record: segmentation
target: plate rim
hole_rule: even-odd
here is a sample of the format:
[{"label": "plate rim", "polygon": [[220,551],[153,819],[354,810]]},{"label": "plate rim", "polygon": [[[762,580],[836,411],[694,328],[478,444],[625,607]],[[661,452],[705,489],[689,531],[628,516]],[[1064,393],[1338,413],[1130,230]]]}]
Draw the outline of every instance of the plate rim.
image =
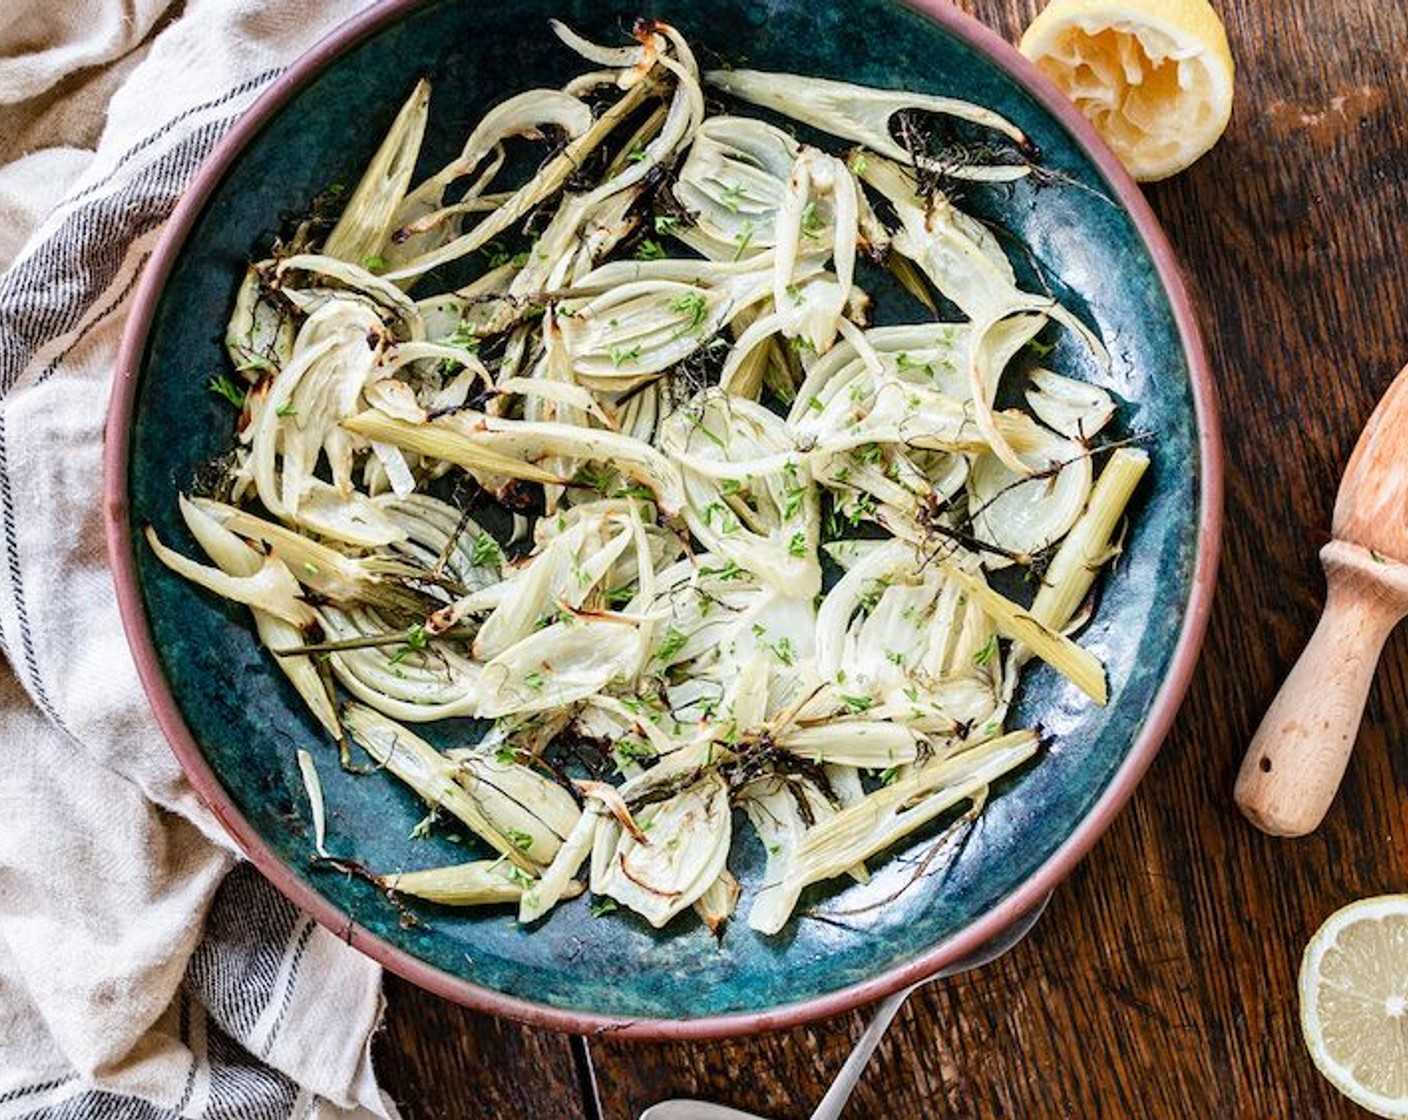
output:
[{"label": "plate rim", "polygon": [[278,890],[327,929],[392,972],[426,990],[476,1010],[574,1034],[604,1034],[642,1040],[697,1040],[738,1036],[791,1027],[858,1008],[929,977],[975,952],[1045,898],[1089,851],[1133,793],[1166,737],[1192,678],[1209,619],[1221,544],[1223,459],[1218,412],[1207,355],[1187,287],[1170,244],[1138,186],[1089,123],[1051,81],[995,31],[944,0],[897,0],[985,56],[1063,125],[1110,186],[1143,241],[1168,302],[1189,369],[1201,469],[1196,553],[1187,609],[1170,665],[1140,730],[1108,786],[1054,853],[1007,897],[946,940],[876,976],[822,995],[767,1009],[689,1019],[631,1018],[558,1008],[504,993],[450,974],[394,946],[360,925],[286,866],[240,812],[210,766],[181,715],[160,664],[141,597],[128,505],[128,461],[139,371],[158,301],[166,280],[207,200],[261,127],[332,61],[425,1],[381,0],[333,29],[290,65],[237,121],[205,158],[168,219],[137,287],[122,335],[104,432],[103,509],[105,539],[124,632],[155,719],[198,796],[247,857]]}]

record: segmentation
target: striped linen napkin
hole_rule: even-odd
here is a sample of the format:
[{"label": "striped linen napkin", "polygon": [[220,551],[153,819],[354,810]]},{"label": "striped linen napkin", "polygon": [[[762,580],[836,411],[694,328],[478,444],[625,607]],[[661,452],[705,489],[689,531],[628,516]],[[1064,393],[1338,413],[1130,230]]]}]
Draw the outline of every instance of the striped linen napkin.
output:
[{"label": "striped linen napkin", "polygon": [[0,23],[0,433],[0,639],[9,669],[0,669],[0,1118],[395,1118],[371,1071],[369,1043],[381,1013],[380,970],[286,902],[231,850],[230,842],[190,789],[150,715],[123,637],[105,558],[100,510],[102,429],[118,343],[132,290],[166,217],[206,152],[287,64],[360,4],[320,0],[288,4],[237,0],[68,0],[61,4],[15,2]]}]

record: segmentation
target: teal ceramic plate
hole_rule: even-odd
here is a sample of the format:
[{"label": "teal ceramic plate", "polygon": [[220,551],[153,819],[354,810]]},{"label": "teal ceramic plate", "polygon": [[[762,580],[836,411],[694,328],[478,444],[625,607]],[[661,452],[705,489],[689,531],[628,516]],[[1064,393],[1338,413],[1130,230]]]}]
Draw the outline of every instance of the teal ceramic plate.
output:
[{"label": "teal ceramic plate", "polygon": [[[1045,668],[1030,673],[1016,719],[1040,722],[1052,736],[1047,755],[1007,784],[944,874],[923,878],[888,905],[865,909],[913,875],[904,854],[883,864],[871,887],[817,892],[805,899],[831,918],[794,920],[781,937],[761,938],[736,921],[719,942],[689,919],[658,932],[622,913],[594,920],[583,903],[562,906],[536,930],[520,929],[506,912],[426,911],[424,927],[402,928],[396,912],[367,883],[312,866],[311,826],[294,750],[320,741],[315,727],[238,612],[163,570],[138,536],[144,522],[191,552],[176,510],[176,492],[230,440],[230,414],[205,383],[222,364],[221,335],[245,260],[263,256],[279,226],[333,181],[354,182],[416,77],[427,74],[435,84],[424,166],[440,167],[490,104],[532,85],[558,85],[582,65],[546,31],[554,15],[599,40],[619,40],[637,13],[613,0],[527,0],[491,8],[458,0],[394,1],[358,17],[294,65],[214,153],[181,203],[149,265],[130,321],[110,418],[107,469],[110,549],[129,637],[155,712],[193,782],[256,864],[297,904],[396,972],[447,996],[490,1011],[571,1030],[702,1037],[792,1024],[867,1002],[960,959],[1043,898],[1100,834],[1150,762],[1187,684],[1209,605],[1218,538],[1220,459],[1208,375],[1185,293],[1163,237],[1137,189],[1066,101],[1004,42],[938,0],[908,7],[882,0],[653,0],[645,13],[678,24],[702,58],[967,98],[995,108],[1023,127],[1064,182],[973,189],[966,203],[1028,245],[1041,272],[1066,287],[1060,294],[1099,328],[1114,357],[1112,371],[1084,370],[1119,396],[1128,429],[1151,434],[1152,461],[1120,563],[1082,640],[1108,664],[1113,703],[1096,710]],[[443,838],[408,839],[423,808],[391,779],[351,777],[323,764],[331,849],[382,870],[464,860],[466,849]],[[762,859],[751,837],[734,845],[733,866],[746,884]]]}]

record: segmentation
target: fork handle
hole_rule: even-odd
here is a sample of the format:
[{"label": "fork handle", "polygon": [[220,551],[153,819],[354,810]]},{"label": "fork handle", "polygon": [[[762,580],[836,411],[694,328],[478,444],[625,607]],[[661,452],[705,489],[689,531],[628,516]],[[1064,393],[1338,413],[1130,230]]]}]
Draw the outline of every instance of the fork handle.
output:
[{"label": "fork handle", "polygon": [[1356,739],[1365,704],[1384,642],[1398,621],[1408,613],[1408,566],[1346,542],[1332,541],[1320,552],[1327,579],[1327,598],[1323,614],[1307,646],[1267,712],[1243,760],[1233,796],[1250,822],[1269,834],[1290,837],[1306,835],[1319,825],[1335,796]]}]

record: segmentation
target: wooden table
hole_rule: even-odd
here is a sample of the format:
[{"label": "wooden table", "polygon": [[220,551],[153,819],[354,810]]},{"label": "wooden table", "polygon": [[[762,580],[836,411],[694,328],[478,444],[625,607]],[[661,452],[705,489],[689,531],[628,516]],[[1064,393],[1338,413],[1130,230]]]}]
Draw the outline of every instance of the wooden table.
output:
[{"label": "wooden table", "polygon": [[[1408,274],[1398,246],[1408,239],[1408,6],[1400,0],[1218,0],[1240,69],[1233,125],[1217,149],[1189,172],[1147,192],[1189,274],[1221,396],[1228,467],[1225,546],[1218,598],[1200,669],[1173,733],[1133,802],[1065,886],[1025,944],[983,973],[938,983],[918,994],[900,1015],[856,1094],[847,1118],[1346,1117],[1361,1114],[1317,1075],[1300,1041],[1295,987],[1300,951],[1331,910],[1361,896],[1408,889],[1408,825],[1401,810],[1408,771],[1408,641],[1391,639],[1347,781],[1325,824],[1314,837],[1289,843],[1261,836],[1240,818],[1230,800],[1236,766],[1258,718],[1312,628],[1324,588],[1315,553],[1327,538],[1334,488],[1360,426],[1408,353]],[[495,1021],[446,1004],[388,978],[389,1022],[377,1048],[382,1078],[410,1120],[631,1118],[664,1096],[697,1095],[784,1119],[808,1116],[866,1020],[862,1013],[773,1036],[700,1046],[587,1042]],[[962,6],[1015,41],[1041,0],[964,0]]]}]

